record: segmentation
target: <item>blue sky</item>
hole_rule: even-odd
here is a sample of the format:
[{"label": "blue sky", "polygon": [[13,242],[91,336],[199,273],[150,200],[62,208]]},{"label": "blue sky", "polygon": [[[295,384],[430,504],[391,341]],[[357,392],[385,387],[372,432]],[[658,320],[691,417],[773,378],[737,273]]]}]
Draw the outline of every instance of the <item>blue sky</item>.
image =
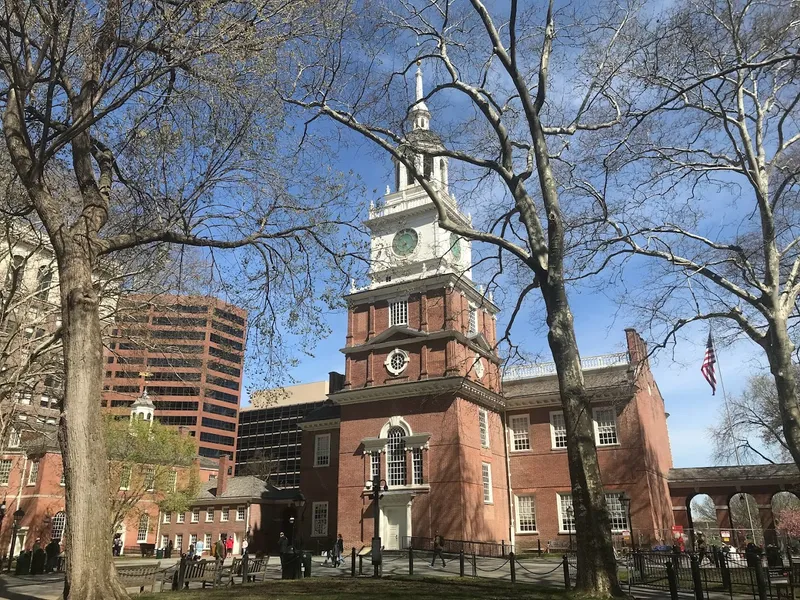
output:
[{"label": "blue sky", "polygon": [[[715,423],[723,404],[722,388],[718,387],[716,396],[711,396],[711,390],[700,372],[708,330],[705,325],[685,331],[676,348],[663,351],[652,360],[655,375],[670,415],[668,421],[674,464],[678,467],[711,465],[712,447],[707,429]],[[624,313],[609,295],[573,287],[570,296],[581,353],[583,357],[625,350],[624,328],[636,324],[625,319]],[[332,332],[330,336],[319,340],[312,358],[304,357],[287,374],[298,383],[325,380],[329,371],[344,371],[344,357],[338,350],[344,346],[346,333],[346,310],[327,312],[325,319]],[[359,143],[342,149],[333,166],[344,171],[351,170],[364,180],[365,191],[359,217],[365,219],[370,198],[377,198],[391,181],[390,160],[368,145]],[[729,396],[741,392],[749,375],[762,367],[759,350],[747,341],[717,349],[725,389]],[[541,305],[535,300],[518,319],[515,329],[515,342],[541,361],[551,360],[547,346]],[[498,316],[498,330],[503,327],[511,306],[500,306],[505,311]],[[245,373],[245,388],[247,383],[247,367]]]}]

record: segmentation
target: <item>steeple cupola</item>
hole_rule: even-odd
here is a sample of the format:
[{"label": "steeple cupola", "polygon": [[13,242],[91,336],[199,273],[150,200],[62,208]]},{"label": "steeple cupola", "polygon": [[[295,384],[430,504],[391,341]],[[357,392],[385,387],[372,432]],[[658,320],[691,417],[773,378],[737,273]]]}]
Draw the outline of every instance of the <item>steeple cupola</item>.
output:
[{"label": "steeple cupola", "polygon": [[409,116],[411,120],[413,130],[423,129],[428,131],[430,124],[430,119],[431,115],[429,110],[423,99],[424,97],[422,72],[419,61],[415,77],[416,81],[416,93],[415,98],[416,102],[411,109]]},{"label": "steeple cupola", "polygon": [[152,423],[154,417],[155,407],[154,403],[150,399],[146,388],[141,396],[131,405],[131,421],[138,419]]}]

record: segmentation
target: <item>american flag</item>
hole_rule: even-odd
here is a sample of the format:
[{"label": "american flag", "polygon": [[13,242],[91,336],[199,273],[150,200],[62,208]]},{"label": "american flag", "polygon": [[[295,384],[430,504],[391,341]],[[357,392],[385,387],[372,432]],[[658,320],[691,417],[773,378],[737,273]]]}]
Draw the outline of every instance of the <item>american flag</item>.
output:
[{"label": "american flag", "polygon": [[709,331],[709,334],[703,361],[701,368],[701,372],[712,389],[712,395],[714,395],[716,390],[716,378],[715,371],[716,357],[711,333]]}]

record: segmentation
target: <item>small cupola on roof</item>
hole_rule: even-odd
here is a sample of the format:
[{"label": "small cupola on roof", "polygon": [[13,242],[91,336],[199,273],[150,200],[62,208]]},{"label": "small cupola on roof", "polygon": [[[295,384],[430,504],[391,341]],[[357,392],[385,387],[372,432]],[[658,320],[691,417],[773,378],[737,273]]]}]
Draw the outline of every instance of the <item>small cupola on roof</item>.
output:
[{"label": "small cupola on roof", "polygon": [[428,130],[429,128],[431,115],[429,110],[423,99],[424,98],[422,72],[420,62],[418,61],[416,75],[416,94],[415,98],[416,102],[413,106],[410,112],[410,116],[412,123],[412,128],[415,130],[421,129]]},{"label": "small cupola on roof", "polygon": [[150,398],[146,389],[145,389],[141,397],[138,398],[131,406],[131,414],[130,419],[132,420],[136,419],[148,421],[152,424],[156,407]]}]

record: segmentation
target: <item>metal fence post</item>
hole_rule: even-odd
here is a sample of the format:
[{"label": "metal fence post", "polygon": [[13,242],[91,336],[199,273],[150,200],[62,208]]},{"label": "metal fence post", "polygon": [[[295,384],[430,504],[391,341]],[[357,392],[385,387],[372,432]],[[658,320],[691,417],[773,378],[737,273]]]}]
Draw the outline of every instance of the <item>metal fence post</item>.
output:
[{"label": "metal fence post", "polygon": [[460,577],[464,577],[465,571],[465,557],[464,552],[462,549],[459,553],[459,567]]},{"label": "metal fence post", "polygon": [[477,568],[476,555],[474,552],[472,555],[472,575],[473,577],[477,577]]},{"label": "metal fence post", "polygon": [[690,557],[690,562],[694,593],[696,600],[704,600],[702,579],[698,559],[696,555],[692,554]]},{"label": "metal fence post", "polygon": [[410,544],[408,550],[408,554],[409,574],[410,576],[414,574],[413,553],[413,548]]},{"label": "metal fence post", "polygon": [[541,557],[542,553],[541,544],[541,540],[537,538],[537,548],[538,556]]},{"label": "metal fence post", "polygon": [[505,540],[501,540],[501,557],[505,557],[506,553],[505,542]]},{"label": "metal fence post", "polygon": [[355,577],[356,573],[356,549],[357,548],[353,547],[351,553],[351,577]]},{"label": "metal fence post", "polygon": [[671,600],[678,600],[678,582],[677,575],[673,566],[671,562],[666,563],[666,570]]},{"label": "metal fence post", "polygon": [[759,600],[767,600],[768,596],[766,579],[765,577],[763,565],[761,564],[759,559],[759,563],[755,565],[755,576],[758,593]]},{"label": "metal fence post", "polygon": [[731,575],[729,567],[727,555],[723,552],[718,553],[718,558],[723,589],[729,592],[732,588]]},{"label": "metal fence post", "polygon": [[359,575],[363,575],[363,555],[359,555]]},{"label": "metal fence post", "polygon": [[570,576],[569,569],[568,556],[565,554],[562,559],[563,567],[565,590],[569,591],[571,588]]},{"label": "metal fence post", "polygon": [[[244,554],[242,558],[241,566],[242,572],[242,584],[246,584],[248,582],[249,574],[248,576],[249,559],[248,555]],[[232,582],[232,577],[231,580]]]},{"label": "metal fence post", "polygon": [[510,569],[511,581],[513,585],[516,581],[516,558],[513,551],[509,553]]}]

